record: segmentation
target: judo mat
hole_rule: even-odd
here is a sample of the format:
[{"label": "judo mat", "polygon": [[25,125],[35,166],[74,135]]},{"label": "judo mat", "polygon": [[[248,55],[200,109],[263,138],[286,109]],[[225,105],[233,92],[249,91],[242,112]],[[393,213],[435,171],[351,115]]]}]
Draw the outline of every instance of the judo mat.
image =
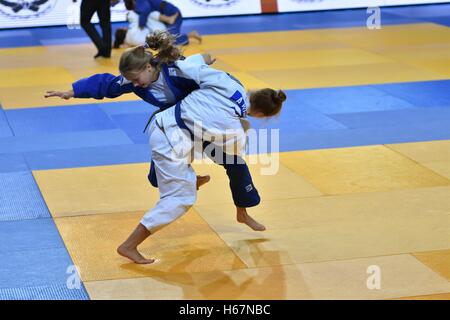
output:
[{"label": "judo mat", "polygon": [[[82,31],[58,27],[0,31],[0,244],[0,299],[446,299],[450,298],[450,106],[450,17],[442,14],[450,4],[382,9],[382,29],[366,29],[366,10],[351,10],[221,18],[185,20],[184,29],[196,29],[205,36],[201,45],[194,42],[185,48],[185,55],[208,52],[218,58],[215,66],[238,77],[248,89],[268,87],[285,90],[288,98],[279,117],[268,120],[250,120],[255,129],[279,130],[279,149],[259,150],[246,159],[262,200],[260,205],[249,209],[249,213],[268,228],[263,232],[256,232],[238,223],[224,168],[205,161],[192,164],[197,174],[211,174],[211,181],[199,190],[197,203],[181,218],[147,239],[140,247],[144,255],[157,259],[153,265],[136,265],[117,254],[116,249],[159,198],[158,190],[151,187],[147,180],[150,157],[148,138],[142,131],[149,115],[156,109],[132,94],[101,100],[43,98],[46,90],[68,90],[74,80],[96,73],[118,73],[118,63],[122,49],[114,50],[111,59],[93,60],[94,48]],[[367,284],[373,266],[381,270],[381,289],[370,289]],[[263,174],[271,166],[276,169],[274,175]]]}]

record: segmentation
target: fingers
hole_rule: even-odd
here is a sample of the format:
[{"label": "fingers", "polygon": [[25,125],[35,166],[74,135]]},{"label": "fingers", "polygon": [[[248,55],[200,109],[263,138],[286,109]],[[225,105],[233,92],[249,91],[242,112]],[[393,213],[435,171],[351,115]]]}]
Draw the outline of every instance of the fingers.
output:
[{"label": "fingers", "polygon": [[46,98],[53,97],[59,97],[63,98],[63,96],[64,96],[62,92],[56,91],[47,91],[44,97]]},{"label": "fingers", "polygon": [[57,92],[53,91],[47,91],[44,97],[46,98],[55,96]]}]

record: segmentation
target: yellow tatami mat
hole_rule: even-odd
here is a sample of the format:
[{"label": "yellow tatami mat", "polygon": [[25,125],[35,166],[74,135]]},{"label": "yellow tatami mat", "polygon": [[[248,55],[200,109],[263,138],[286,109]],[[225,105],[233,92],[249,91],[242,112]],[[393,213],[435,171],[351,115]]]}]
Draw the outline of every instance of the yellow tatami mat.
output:
[{"label": "yellow tatami mat", "polygon": [[79,168],[52,170],[34,171],[33,174],[38,184],[42,194],[53,217],[58,217],[118,212],[147,211],[159,198],[159,192],[149,184],[147,177],[150,165],[146,163],[141,164],[134,164]]},{"label": "yellow tatami mat", "polygon": [[289,89],[315,88],[322,87],[331,87],[374,84],[416,81],[441,80],[449,78],[448,77],[434,71],[409,65],[393,62],[389,63],[380,63],[340,66],[333,66],[309,68],[301,68],[286,70],[276,70],[266,71],[262,69],[259,71],[253,71],[251,74],[260,79],[263,79],[271,85],[271,87]]},{"label": "yellow tatami mat", "polygon": [[445,178],[384,146],[369,146],[359,147],[280,153],[281,163],[303,177],[325,194],[334,194],[382,191],[411,188],[438,186],[450,185],[450,180]]},{"label": "yellow tatami mat", "polygon": [[411,143],[395,144],[389,144],[387,147],[417,162],[440,175],[450,180],[450,140],[442,140],[440,141],[435,141]]},{"label": "yellow tatami mat", "polygon": [[[437,187],[411,190],[405,190],[299,199],[268,201],[248,211],[255,219],[266,225],[267,230],[261,233],[253,232],[246,226],[236,222],[232,205],[220,206],[195,206],[196,210],[245,263],[251,267],[270,266],[280,263],[285,264],[327,261],[445,249],[449,246],[448,234],[450,203],[450,187]],[[259,243],[259,251],[250,250],[252,243]]]},{"label": "yellow tatami mat", "polygon": [[[277,173],[273,175],[265,175],[264,169],[268,170],[271,167],[260,164],[252,164],[251,159],[246,159],[255,185],[259,193],[265,200],[280,199],[287,199],[317,196],[323,194],[312,186],[309,182],[286,167],[279,163],[278,155],[274,155],[271,161],[275,164],[274,169]],[[209,174],[211,177],[211,181],[200,189],[197,195],[196,205],[229,203],[233,203],[230,190],[228,186],[229,181],[224,168],[207,160],[208,161],[197,162],[192,166],[198,175],[204,175]],[[216,191],[221,189],[221,193]]]},{"label": "yellow tatami mat", "polygon": [[242,71],[273,70],[277,70],[320,67],[329,66],[354,65],[391,62],[391,60],[375,54],[358,49],[338,48],[340,49],[333,49],[293,51],[293,50],[283,52],[278,51],[275,60],[272,52],[266,53],[250,53],[227,55],[220,55],[221,59],[230,65]]},{"label": "yellow tatami mat", "polygon": [[41,85],[47,85],[49,86],[57,84],[66,84],[70,85],[75,79],[67,70],[61,67],[35,67],[33,68],[14,68],[0,69],[0,88],[11,88],[18,87],[22,89],[22,94],[25,89],[22,87]]},{"label": "yellow tatami mat", "polygon": [[[418,259],[423,263],[444,277],[450,282],[450,249],[448,250],[442,250],[426,252],[422,252],[414,253],[414,256]],[[450,224],[450,213],[447,222],[448,227]]]},{"label": "yellow tatami mat", "polygon": [[65,91],[73,89],[70,82],[66,84],[42,85],[27,87],[27,94],[22,93],[24,89],[20,87],[8,88],[0,88],[0,99],[3,109],[18,109],[36,107],[46,107],[59,106],[100,103],[111,102],[115,102],[141,100],[141,99],[132,93],[123,95],[114,99],[110,99],[106,98],[101,100],[93,99],[76,99],[64,100],[56,97],[48,98],[44,97],[47,91]]},{"label": "yellow tatami mat", "polygon": [[[450,284],[428,269],[410,255],[399,255],[362,259],[294,265],[276,266],[263,268],[205,272],[188,274],[178,274],[160,273],[147,278],[88,282],[85,285],[92,299],[251,299],[387,299],[400,296],[436,294],[450,290]],[[377,266],[381,272],[381,287],[377,289],[368,289],[367,283],[369,275],[367,271],[370,266]]]},{"label": "yellow tatami mat", "polygon": [[91,281],[142,277],[168,273],[184,273],[205,272],[217,270],[229,270],[247,267],[192,208],[188,213],[168,226],[150,236],[139,248],[145,256],[160,260],[150,265],[137,265],[120,256],[116,252],[116,248],[125,240],[138,224],[145,212],[127,213],[115,213],[87,216],[56,218],[55,222],[74,262],[80,269],[82,281]]}]

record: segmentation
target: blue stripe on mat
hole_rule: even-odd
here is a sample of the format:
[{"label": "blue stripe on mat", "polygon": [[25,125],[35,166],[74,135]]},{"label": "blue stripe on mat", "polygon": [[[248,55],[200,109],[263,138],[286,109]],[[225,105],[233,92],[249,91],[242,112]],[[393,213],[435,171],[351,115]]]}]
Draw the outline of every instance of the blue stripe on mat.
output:
[{"label": "blue stripe on mat", "polygon": [[386,126],[397,126],[402,127],[407,123],[408,125],[415,124],[426,123],[447,122],[449,126],[449,133],[450,131],[450,107],[446,108],[416,108],[408,110],[400,110],[376,112],[348,113],[350,114],[336,114],[331,116],[332,118],[350,128],[362,128],[379,127],[381,131]]},{"label": "blue stripe on mat", "polygon": [[371,86],[410,103],[417,107],[450,107],[450,80],[438,80],[436,81],[429,81],[413,82],[397,83],[373,85]]},{"label": "blue stripe on mat", "polygon": [[116,127],[107,115],[96,105],[81,106],[76,105],[74,106],[36,108],[12,110],[7,110],[6,115],[13,130],[15,136],[50,134],[68,132],[101,130],[116,129]]},{"label": "blue stripe on mat", "polygon": [[134,143],[139,144],[149,144],[149,138],[148,134],[143,132],[144,129],[151,115],[151,112],[147,112],[145,113],[134,113],[115,115],[111,116],[116,125],[122,129],[130,138]]},{"label": "blue stripe on mat", "polygon": [[69,289],[66,284],[54,284],[56,285],[38,286],[30,287],[12,288],[0,289],[0,299],[3,300],[89,300],[89,296],[83,284],[78,288]]},{"label": "blue stripe on mat", "polygon": [[110,116],[126,114],[141,113],[151,113],[157,110],[157,108],[150,104],[146,102],[139,100],[133,100],[135,101],[118,102],[114,102],[102,103],[98,105],[104,112]]},{"label": "blue stripe on mat", "polygon": [[52,218],[46,218],[44,219],[40,219],[17,221],[4,221],[0,222],[0,253],[16,251],[37,250],[41,249],[60,248],[65,246],[57,230],[54,222]]},{"label": "blue stripe on mat", "polygon": [[61,133],[57,134],[19,137],[12,137],[0,138],[0,153],[14,153],[38,151],[49,150],[64,150],[77,148],[131,144],[132,142],[122,130],[115,129],[115,130],[88,131]]},{"label": "blue stripe on mat", "polygon": [[314,149],[335,148],[359,146],[379,144],[385,144],[426,141],[435,140],[445,140],[450,139],[450,132],[447,120],[434,122],[406,124],[399,126],[393,126],[366,128],[324,131],[301,133],[280,131],[280,151],[312,150]]},{"label": "blue stripe on mat", "polygon": [[50,214],[44,201],[37,185],[31,172],[14,172],[12,173],[0,173],[0,221],[22,220],[29,219],[33,219],[50,217]]},{"label": "blue stripe on mat", "polygon": [[13,134],[12,132],[9,124],[4,111],[1,107],[0,110],[0,137],[6,137],[13,136]]},{"label": "blue stripe on mat", "polygon": [[325,114],[333,114],[357,112],[392,110],[410,108],[414,108],[413,104],[402,99],[396,97],[376,87],[366,86],[350,86],[346,87],[324,88],[296,90],[286,90],[287,98],[286,103],[290,103],[298,106],[307,105]]},{"label": "blue stripe on mat", "polygon": [[0,154],[0,173],[13,172],[26,171],[30,170],[29,169],[22,154]]},{"label": "blue stripe on mat", "polygon": [[344,129],[347,127],[326,115],[323,114],[311,107],[288,97],[288,100],[284,103],[281,114],[279,116],[269,119],[257,119],[250,117],[248,118],[251,123],[253,129],[279,129],[285,132],[304,132],[329,130]]},{"label": "blue stripe on mat", "polygon": [[68,272],[73,263],[65,247],[57,248],[4,252],[0,252],[1,269],[0,278],[0,289],[41,286],[54,285],[62,285],[66,283],[69,276]]},{"label": "blue stripe on mat", "polygon": [[86,148],[80,148],[68,150],[46,151],[25,153],[25,157],[32,171],[33,170],[42,170],[91,166],[111,165],[120,164],[133,163],[150,162],[150,148],[148,144],[131,144],[129,145],[110,146]]}]

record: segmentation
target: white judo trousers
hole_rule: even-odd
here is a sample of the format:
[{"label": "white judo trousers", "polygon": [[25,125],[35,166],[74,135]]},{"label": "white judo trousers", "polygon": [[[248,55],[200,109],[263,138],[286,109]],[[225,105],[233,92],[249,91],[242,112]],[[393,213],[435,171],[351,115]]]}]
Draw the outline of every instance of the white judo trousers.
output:
[{"label": "white judo trousers", "polygon": [[160,200],[156,203],[155,207],[148,211],[141,220],[141,224],[145,226],[150,232],[155,231],[178,218],[188,211],[195,202],[197,194],[196,185],[196,174],[192,167],[185,157],[174,152],[172,146],[169,142],[168,138],[163,130],[158,124],[156,120],[153,120],[149,128],[151,155],[154,162],[160,196]]},{"label": "white judo trousers", "polygon": [[[151,154],[155,169],[160,195],[160,199],[155,206],[146,213],[141,222],[150,232],[154,231],[178,218],[189,210],[196,200],[197,193],[196,186],[196,175],[191,165],[193,151],[196,144],[191,139],[190,135],[177,124],[174,106],[155,115],[149,129]],[[192,73],[192,77],[199,83],[200,89],[193,91],[180,102],[181,117],[185,125],[195,137],[195,141],[210,141],[224,150],[242,150],[245,145],[246,136],[243,126],[242,118],[245,114],[245,107],[248,103],[244,87],[225,73],[209,68],[205,65],[198,66],[192,65],[187,61],[178,63],[185,67],[185,71]]]}]

